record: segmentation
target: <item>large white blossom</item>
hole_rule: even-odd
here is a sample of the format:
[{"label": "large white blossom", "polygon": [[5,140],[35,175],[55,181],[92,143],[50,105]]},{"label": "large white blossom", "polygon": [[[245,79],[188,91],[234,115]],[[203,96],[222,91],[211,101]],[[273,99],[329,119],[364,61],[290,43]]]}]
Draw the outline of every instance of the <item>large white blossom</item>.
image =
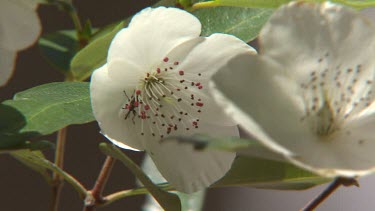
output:
[{"label": "large white blossom", "polygon": [[197,152],[190,146],[173,142],[160,143],[161,139],[171,135],[190,135],[198,133],[204,133],[219,136],[233,136],[238,135],[238,131],[233,122],[228,120],[222,111],[215,103],[208,91],[208,82],[211,76],[222,65],[235,55],[246,52],[254,53],[253,49],[233,36],[221,34],[214,34],[209,37],[199,37],[202,28],[199,20],[192,15],[180,9],[159,7],[155,9],[147,8],[134,16],[127,28],[121,30],[113,40],[108,53],[107,63],[93,73],[91,81],[91,93],[93,110],[102,132],[113,143],[123,148],[140,150],[144,150],[149,154],[164,177],[181,192],[194,192],[207,186],[222,177],[231,166],[236,153],[218,152]]},{"label": "large white blossom", "polygon": [[5,85],[11,76],[14,68],[17,52],[28,47],[36,41],[41,31],[41,25],[36,10],[38,4],[38,0],[1,0],[0,3],[0,86]]},{"label": "large white blossom", "polygon": [[329,3],[317,4],[296,2],[283,6],[275,12],[260,32],[260,55],[246,55],[238,56],[232,60],[213,77],[217,98],[233,101],[224,105],[229,114],[260,141],[275,151],[283,154],[294,163],[326,176],[359,176],[373,172],[375,165],[375,117],[374,113],[375,37],[375,29],[371,23],[354,10]]}]

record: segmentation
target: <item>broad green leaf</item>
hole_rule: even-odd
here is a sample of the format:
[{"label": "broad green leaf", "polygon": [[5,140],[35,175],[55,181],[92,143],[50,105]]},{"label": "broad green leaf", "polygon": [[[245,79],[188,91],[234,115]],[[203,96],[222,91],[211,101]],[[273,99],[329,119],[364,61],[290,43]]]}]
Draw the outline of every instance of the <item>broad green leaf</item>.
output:
[{"label": "broad green leaf", "polygon": [[299,168],[289,163],[278,161],[252,157],[242,157],[240,156],[235,159],[231,169],[223,178],[213,185],[213,187],[234,186],[248,186],[267,189],[294,190],[302,190],[331,181],[327,178],[323,178],[305,170]]},{"label": "broad green leaf", "polygon": [[192,12],[194,15],[198,17],[202,24],[202,36],[208,36],[214,33],[224,33],[233,35],[241,39],[246,42],[248,42],[256,38],[259,32],[262,27],[266,22],[272,13],[274,9],[256,9],[250,8],[228,7],[213,7],[215,8],[200,9]]},{"label": "broad green leaf", "polygon": [[[18,144],[14,145],[15,143],[13,139],[8,137],[5,139],[0,139],[0,153],[11,153],[11,152],[20,150],[27,149],[34,151],[35,150],[43,150],[50,149],[55,147],[55,145],[49,141],[42,140],[40,141],[34,141],[32,142],[28,141],[27,142],[28,138],[23,137],[20,139]],[[7,146],[7,144],[8,141],[11,146]],[[2,134],[0,134],[0,137],[2,137]],[[6,141],[1,141],[4,140]]]},{"label": "broad green leaf", "polygon": [[141,169],[138,165],[137,165],[129,158],[116,147],[110,144],[105,143],[101,143],[100,148],[104,154],[111,156],[121,161],[137,178],[148,190],[158,202],[165,210],[172,211],[181,211],[181,206],[179,198],[177,195],[164,191],[157,186],[152,181]]},{"label": "broad green leaf", "polygon": [[[43,135],[50,134],[68,125],[75,124],[83,124],[94,120],[91,107],[89,89],[89,83],[81,82],[58,82],[41,85],[16,94],[13,100],[8,100],[3,102],[0,107],[0,118],[2,122],[11,123],[0,130],[3,134],[7,132],[13,133],[17,132],[21,133],[31,132]],[[16,110],[22,116],[16,115],[8,115],[6,111],[10,106],[12,110]]]},{"label": "broad green leaf", "polygon": [[[181,202],[182,210],[183,211],[187,211],[191,210],[198,211],[202,209],[203,204],[205,196],[205,190],[201,191],[200,191],[190,194],[186,194],[178,191],[174,191],[179,197]],[[157,184],[161,184],[167,182],[163,176],[161,174],[155,165],[151,158],[151,157],[146,154],[144,159],[142,163],[142,169],[145,174],[151,179],[153,183]],[[161,210],[161,208],[159,204],[152,197],[148,196],[144,205],[142,210],[147,211],[157,210]]]},{"label": "broad green leaf", "polygon": [[108,33],[102,36],[97,38],[81,50],[77,54],[71,61],[71,69],[73,77],[76,81],[82,81],[88,78],[94,70],[106,63],[108,49],[112,40],[119,30],[121,30],[125,25],[127,21],[123,21]]},{"label": "broad green leaf", "polygon": [[[282,5],[292,1],[293,0],[214,0],[212,1],[199,2],[199,3],[193,5],[192,8],[196,9],[201,8],[205,8],[223,6],[245,7],[254,8],[276,8]],[[373,0],[331,0],[331,2],[337,3],[352,7],[358,9],[362,9],[375,6],[375,1]],[[306,2],[311,2],[320,3],[325,1],[327,0],[306,0]]]},{"label": "broad green leaf", "polygon": [[38,151],[20,150],[21,151],[14,152],[13,151],[11,155],[15,157],[15,158],[31,168],[41,173],[43,174],[41,175],[47,176],[45,171],[48,169],[58,174],[63,177],[66,181],[72,185],[80,195],[83,199],[86,195],[86,189],[72,176],[58,167],[53,163],[48,160],[39,152]]},{"label": "broad green leaf", "polygon": [[27,158],[30,157],[37,157],[42,160],[44,159],[45,160],[46,159],[41,151],[33,151],[25,149],[26,150],[19,150],[11,152],[12,153],[9,154],[22,163],[26,166],[35,171],[41,174],[44,179],[50,184],[52,183],[52,180],[51,175],[47,168],[46,168],[42,165],[40,165],[37,163]]},{"label": "broad green leaf", "polygon": [[79,48],[79,43],[76,34],[75,30],[65,30],[43,35],[39,40],[39,46],[43,56],[55,67],[64,73],[68,72],[70,69],[70,62],[74,55],[78,52]]}]

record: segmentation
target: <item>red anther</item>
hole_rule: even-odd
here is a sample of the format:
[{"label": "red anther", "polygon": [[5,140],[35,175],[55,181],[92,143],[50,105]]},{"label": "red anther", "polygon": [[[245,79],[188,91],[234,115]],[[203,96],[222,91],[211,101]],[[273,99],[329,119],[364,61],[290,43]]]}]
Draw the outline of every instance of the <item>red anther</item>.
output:
[{"label": "red anther", "polygon": [[179,91],[182,89],[178,88],[175,90]]},{"label": "red anther", "polygon": [[198,123],[195,121],[193,121],[192,124],[194,126],[196,126]]},{"label": "red anther", "polygon": [[182,75],[180,76],[184,75],[184,71],[182,70],[180,70],[179,73],[179,75]]},{"label": "red anther", "polygon": [[157,70],[157,73],[161,74],[159,73],[161,72],[160,68],[157,68],[156,72]]},{"label": "red anther", "polygon": [[201,85],[197,87],[199,88],[197,89],[202,89],[204,87]]},{"label": "red anther", "polygon": [[169,60],[168,56],[167,58],[166,56],[163,60],[164,62],[168,62]]},{"label": "red anther", "polygon": [[134,107],[138,107],[139,106],[139,102],[137,101],[136,100],[133,104]]},{"label": "red anther", "polygon": [[141,111],[141,117],[142,119],[146,119],[147,117],[145,111]]},{"label": "red anther", "polygon": [[140,95],[141,94],[141,90],[137,90],[135,91],[136,95]]},{"label": "red anther", "polygon": [[149,105],[145,105],[144,108],[146,111],[150,109],[150,106]]},{"label": "red anther", "polygon": [[200,102],[198,102],[197,101],[196,106],[203,107],[204,104]]},{"label": "red anther", "polygon": [[199,82],[194,85],[199,86],[202,84]]},{"label": "red anther", "polygon": [[177,61],[173,63],[175,64],[173,65],[178,65],[180,63]]}]

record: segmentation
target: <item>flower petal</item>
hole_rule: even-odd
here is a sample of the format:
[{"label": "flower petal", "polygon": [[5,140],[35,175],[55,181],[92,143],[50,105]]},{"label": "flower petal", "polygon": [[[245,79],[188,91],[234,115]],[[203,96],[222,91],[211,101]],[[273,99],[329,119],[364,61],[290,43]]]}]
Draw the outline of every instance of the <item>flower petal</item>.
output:
[{"label": "flower petal", "polygon": [[[190,193],[203,189],[221,178],[230,168],[235,157],[235,153],[214,151],[198,151],[194,150],[193,146],[188,144],[182,144],[175,141],[167,141],[162,143],[155,141],[145,140],[144,144],[147,152],[151,157],[165,179],[179,191],[183,192]],[[211,133],[216,132],[216,136],[238,136],[238,131],[237,127],[218,127],[201,123],[200,129],[193,131],[196,133]],[[194,132],[191,132],[184,135],[192,135]]]},{"label": "flower petal", "polygon": [[138,136],[137,132],[132,131],[132,121],[125,121],[123,115],[121,115],[122,108],[127,101],[126,97],[124,95],[125,86],[121,83],[116,82],[109,77],[107,65],[105,65],[94,71],[91,80],[91,84],[90,88],[92,105],[95,118],[99,123],[102,133],[112,142],[122,148],[143,150],[142,142],[136,137]]},{"label": "flower petal", "polygon": [[16,51],[28,47],[35,42],[41,31],[41,25],[37,14],[35,10],[35,6],[32,8],[30,3],[26,3],[22,1],[1,1],[0,6],[0,47],[3,48]]},{"label": "flower petal", "polygon": [[202,89],[195,91],[195,96],[203,99],[204,103],[200,117],[202,121],[213,122],[220,125],[234,125],[234,122],[223,113],[222,110],[213,99],[209,90],[208,82],[213,74],[218,71],[218,69],[229,61],[229,60],[237,55],[244,53],[252,54],[256,54],[256,52],[253,48],[234,36],[223,34],[214,34],[206,38],[197,38],[184,43],[178,46],[169,53],[167,57],[174,61],[180,61],[179,70],[183,70],[185,73],[185,77],[187,81],[200,82]]},{"label": "flower petal", "polygon": [[[358,13],[354,10],[341,6],[330,3],[316,4],[308,3],[294,2],[282,7],[276,11],[265,25],[260,34],[261,48],[261,52],[275,60],[285,67],[285,72],[289,77],[294,78],[301,84],[306,84],[316,81],[337,81],[343,89],[354,86],[353,81],[364,81],[373,79],[373,69],[375,62],[372,58],[375,58],[375,40],[374,38],[375,30],[370,21],[366,20]],[[358,88],[352,95],[355,98],[362,93],[362,87],[360,84]],[[327,93],[331,98],[339,98],[339,92]],[[336,83],[332,83],[337,91]],[[358,71],[358,67],[362,68]]]},{"label": "flower petal", "polygon": [[201,31],[201,25],[198,19],[189,13],[175,8],[158,7],[154,9],[146,8],[136,15],[133,18],[129,26],[118,33],[113,40],[109,50],[108,61],[116,58],[130,61],[137,65],[148,70],[154,65],[156,65],[162,61],[169,51],[178,45],[186,41],[199,36]]},{"label": "flower petal", "polygon": [[1,86],[5,85],[11,76],[13,72],[14,67],[16,58],[16,52],[0,48],[0,86]]},{"label": "flower petal", "polygon": [[301,99],[297,95],[299,87],[294,81],[285,78],[279,66],[272,61],[261,57],[248,55],[244,54],[235,58],[229,62],[227,66],[222,67],[220,71],[213,76],[213,92],[217,102],[222,104],[225,108],[227,114],[237,122],[247,131],[272,149],[287,155],[291,154],[287,149],[295,144],[295,142],[300,142],[301,137],[307,138],[312,136],[310,130],[300,121],[303,114],[301,103]]},{"label": "flower petal", "polygon": [[141,78],[144,77],[144,73],[139,69],[141,68],[125,60],[118,59],[114,59],[107,63],[108,65],[108,73],[110,78],[115,81],[125,86],[130,88],[131,87],[135,88],[138,84]]}]

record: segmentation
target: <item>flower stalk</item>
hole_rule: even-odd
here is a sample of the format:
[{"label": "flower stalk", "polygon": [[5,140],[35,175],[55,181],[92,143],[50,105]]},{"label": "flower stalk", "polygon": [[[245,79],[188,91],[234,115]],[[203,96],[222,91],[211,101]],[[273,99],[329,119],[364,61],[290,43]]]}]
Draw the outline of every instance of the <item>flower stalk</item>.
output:
[{"label": "flower stalk", "polygon": [[85,203],[84,211],[95,210],[95,206],[98,204],[103,204],[106,200],[102,197],[102,193],[107,182],[111,172],[115,163],[115,159],[111,156],[107,156],[99,175],[92,190],[89,191],[89,193],[86,198]]},{"label": "flower stalk", "polygon": [[348,178],[338,177],[321,193],[314,199],[308,203],[305,207],[300,210],[305,211],[310,211],[315,209],[316,208],[324,201],[336,190],[342,185],[346,186],[350,186],[354,185],[358,187],[360,187],[359,186],[358,182],[354,179],[352,178]]},{"label": "flower stalk", "polygon": [[[57,136],[57,145],[55,153],[55,164],[58,168],[63,169],[64,159],[64,155],[66,139],[67,131],[67,127],[66,127],[59,130]],[[52,185],[52,196],[51,207],[51,211],[56,211],[58,210],[59,202],[60,195],[63,184],[64,178],[60,175],[54,172],[53,174]]]}]

